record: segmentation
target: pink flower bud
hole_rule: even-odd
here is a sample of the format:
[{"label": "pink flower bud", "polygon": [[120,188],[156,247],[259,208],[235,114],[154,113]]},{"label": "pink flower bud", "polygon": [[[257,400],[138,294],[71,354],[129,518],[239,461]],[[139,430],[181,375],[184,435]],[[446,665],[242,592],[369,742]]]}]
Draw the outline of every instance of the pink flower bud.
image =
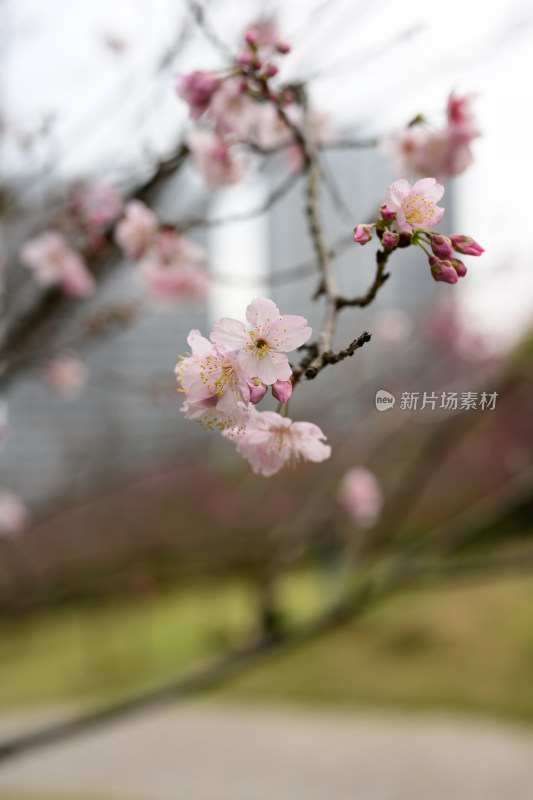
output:
[{"label": "pink flower bud", "polygon": [[365,224],[358,224],[354,229],[354,242],[363,245],[370,241],[372,238],[372,226]]},{"label": "pink flower bud", "polygon": [[388,250],[392,250],[398,246],[399,241],[400,237],[398,233],[387,230],[383,235],[382,240],[383,247]]},{"label": "pink flower bud", "polygon": [[463,277],[466,275],[467,269],[464,263],[460,260],[453,258],[448,259],[456,271],[459,277]]},{"label": "pink flower bud", "polygon": [[292,384],[290,380],[286,381],[278,380],[272,385],[272,394],[277,400],[283,404],[286,404],[290,398],[292,394]]},{"label": "pink flower bud", "polygon": [[257,46],[259,40],[259,36],[257,30],[251,29],[246,33],[245,38],[246,42],[253,47]]},{"label": "pink flower bud", "polygon": [[245,51],[241,53],[237,59],[237,65],[243,67],[247,67],[251,65],[252,61],[252,56],[249,51]]},{"label": "pink flower bud", "polygon": [[178,76],[176,89],[178,94],[189,106],[191,119],[198,120],[207,109],[213,96],[217,91],[221,85],[221,81],[214,73],[199,71],[195,71],[186,75]]},{"label": "pink flower bud", "polygon": [[255,405],[263,398],[267,391],[267,386],[260,381],[260,380],[256,378],[251,381],[250,387],[250,402]]},{"label": "pink flower bud", "polygon": [[384,222],[392,222],[395,218],[395,213],[393,210],[389,209],[387,205],[383,204],[380,208],[382,218]]},{"label": "pink flower bud", "polygon": [[471,237],[463,235],[456,235],[450,237],[454,249],[460,253],[476,256],[480,256],[485,250]]},{"label": "pink flower bud", "polygon": [[286,42],[279,42],[275,45],[275,48],[279,54],[288,54],[291,50],[291,45]]},{"label": "pink flower bud", "polygon": [[442,259],[448,259],[453,256],[453,247],[450,239],[443,235],[439,234],[430,236],[430,242],[431,248],[435,256]]},{"label": "pink flower bud", "polygon": [[445,282],[453,284],[458,281],[458,274],[450,261],[440,259],[434,256],[430,256],[429,261],[433,278],[438,282]]},{"label": "pink flower bud", "polygon": [[266,69],[267,73],[269,77],[273,77],[278,74],[278,69],[275,65],[269,64]]}]

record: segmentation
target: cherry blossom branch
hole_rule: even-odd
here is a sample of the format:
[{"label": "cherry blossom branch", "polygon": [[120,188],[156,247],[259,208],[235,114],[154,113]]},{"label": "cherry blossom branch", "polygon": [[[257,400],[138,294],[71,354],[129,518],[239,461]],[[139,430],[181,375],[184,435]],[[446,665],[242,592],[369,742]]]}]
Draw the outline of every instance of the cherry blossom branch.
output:
[{"label": "cherry blossom branch", "polygon": [[196,0],[186,0],[189,9],[199,28],[203,32],[206,37],[224,57],[229,58],[232,62],[234,59],[234,55],[228,46],[220,39],[207,22],[204,10]]},{"label": "cherry blossom branch", "polygon": [[374,280],[372,284],[364,295],[349,299],[350,298],[336,297],[336,306],[337,310],[346,307],[365,307],[371,303],[375,298],[379,290],[389,278],[390,274],[385,271],[390,252],[383,250],[377,250],[376,257],[377,267]]},{"label": "cherry blossom branch", "polygon": [[263,214],[272,208],[297,182],[301,175],[301,171],[290,172],[288,177],[276,187],[262,204],[249,211],[212,219],[206,218],[192,218],[183,221],[172,227],[177,227],[180,232],[185,232],[194,228],[206,228],[225,225],[247,220]]}]

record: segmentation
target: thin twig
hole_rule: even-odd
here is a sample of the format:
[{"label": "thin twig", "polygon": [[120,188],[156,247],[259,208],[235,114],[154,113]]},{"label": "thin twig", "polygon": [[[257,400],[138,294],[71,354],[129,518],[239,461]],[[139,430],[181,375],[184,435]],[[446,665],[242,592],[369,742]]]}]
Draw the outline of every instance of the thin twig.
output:
[{"label": "thin twig", "polygon": [[390,255],[390,251],[378,250],[376,256],[377,267],[375,277],[372,284],[364,295],[353,298],[336,297],[336,306],[337,310],[346,307],[365,307],[371,303],[375,298],[380,288],[390,278],[390,273],[385,272],[388,259]]}]

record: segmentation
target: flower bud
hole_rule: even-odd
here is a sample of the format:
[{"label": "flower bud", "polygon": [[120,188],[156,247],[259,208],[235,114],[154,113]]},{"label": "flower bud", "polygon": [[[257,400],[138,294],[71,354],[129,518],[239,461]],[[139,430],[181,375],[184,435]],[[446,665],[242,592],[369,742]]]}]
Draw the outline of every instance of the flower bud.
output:
[{"label": "flower bud", "polygon": [[246,42],[253,47],[257,46],[259,40],[259,36],[257,30],[251,29],[246,33],[245,38]]},{"label": "flower bud", "polygon": [[458,281],[458,274],[454,268],[450,261],[440,259],[432,255],[429,259],[432,275],[435,281],[440,282],[445,282],[453,284]]},{"label": "flower bud", "polygon": [[250,402],[255,405],[263,398],[267,391],[267,386],[258,379],[254,378],[250,385]]},{"label": "flower bud", "polygon": [[354,242],[364,245],[372,239],[372,226],[365,224],[358,224],[354,229]]},{"label": "flower bud", "polygon": [[466,275],[467,269],[464,263],[460,260],[453,258],[448,259],[456,271],[459,277],[463,277]]},{"label": "flower bud", "polygon": [[268,64],[266,68],[267,75],[270,77],[273,77],[278,74],[278,69],[275,65],[271,64]]},{"label": "flower bud", "polygon": [[390,250],[395,249],[398,245],[400,237],[398,233],[387,230],[383,234],[382,239],[382,243],[385,249]]},{"label": "flower bud", "polygon": [[441,234],[435,234],[430,236],[430,246],[435,256],[442,259],[448,259],[453,256],[453,249],[451,241],[448,237]]},{"label": "flower bud", "polygon": [[458,253],[479,256],[484,252],[484,249],[471,237],[463,235],[450,236],[453,247]]},{"label": "flower bud", "polygon": [[278,380],[272,385],[272,393],[275,398],[282,404],[286,404],[290,398],[292,394],[292,384],[290,380],[286,381]]},{"label": "flower bud", "polygon": [[252,61],[252,56],[249,51],[245,51],[241,53],[237,59],[237,65],[241,67],[247,67],[251,65]]},{"label": "flower bud", "polygon": [[291,46],[289,43],[285,42],[278,42],[275,46],[276,51],[281,54],[283,55],[289,53],[291,50]]},{"label": "flower bud", "polygon": [[384,222],[392,222],[395,218],[395,212],[388,208],[386,204],[382,204],[380,208],[382,218]]}]

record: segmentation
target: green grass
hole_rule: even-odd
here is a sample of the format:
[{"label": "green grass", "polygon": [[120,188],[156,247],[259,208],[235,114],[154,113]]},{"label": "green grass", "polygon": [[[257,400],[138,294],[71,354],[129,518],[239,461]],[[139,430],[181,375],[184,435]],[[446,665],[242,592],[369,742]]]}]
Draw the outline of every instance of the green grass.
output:
[{"label": "green grass", "polygon": [[[217,692],[224,697],[270,701],[332,704],[345,708],[367,706],[395,707],[405,709],[451,709],[533,721],[533,577],[466,584],[458,583],[404,591],[381,601],[362,618],[310,644],[270,658]],[[0,626],[0,707],[58,704],[114,696],[167,679],[240,641],[254,631],[255,596],[243,581],[213,583],[110,606],[60,611]],[[309,617],[324,599],[325,587],[309,573],[294,577],[282,585],[283,602],[293,620]]]},{"label": "green grass", "polygon": [[224,695],[246,699],[331,704],[347,707],[376,706],[404,709],[440,709],[481,713],[533,722],[533,578],[523,578],[465,585],[459,584],[405,591],[382,601],[362,618],[301,649],[273,657],[226,688]]},{"label": "green grass", "polygon": [[[88,699],[97,696],[116,696],[175,676],[178,672],[223,652],[253,635],[257,600],[250,586],[243,581],[214,580],[210,583],[133,600],[59,610],[24,619],[0,623],[0,707],[18,707]],[[283,584],[283,604],[289,608],[291,618],[300,620],[313,613],[319,600],[310,577],[303,574],[297,581]]]}]

